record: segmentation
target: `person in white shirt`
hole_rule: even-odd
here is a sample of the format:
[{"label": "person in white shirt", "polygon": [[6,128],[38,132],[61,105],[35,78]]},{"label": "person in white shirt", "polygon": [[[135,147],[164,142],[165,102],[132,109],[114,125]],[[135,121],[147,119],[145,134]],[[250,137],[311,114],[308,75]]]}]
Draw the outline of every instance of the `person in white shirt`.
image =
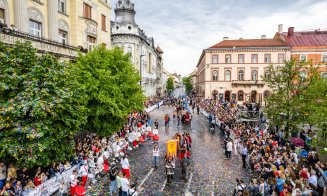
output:
[{"label": "person in white shirt", "polygon": [[70,176],[70,185],[71,185],[70,189],[71,195],[75,195],[75,190],[78,182],[77,177],[78,173],[77,170],[74,170],[72,174]]},{"label": "person in white shirt", "polygon": [[87,160],[84,160],[84,163],[79,170],[79,174],[81,177],[82,183],[82,185],[84,188],[88,177],[88,165]]},{"label": "person in white shirt", "polygon": [[129,181],[126,177],[126,173],[123,173],[123,176],[120,180],[121,185],[122,189],[122,196],[128,196],[128,192],[130,188],[129,185]]},{"label": "person in white shirt", "polygon": [[138,196],[138,194],[136,190],[136,184],[132,184],[130,189],[128,191],[128,195],[131,196]]},{"label": "person in white shirt", "polygon": [[231,158],[231,154],[233,150],[233,144],[232,140],[228,139],[230,140],[228,141],[226,146],[227,148],[227,159],[230,159]]},{"label": "person in white shirt", "polygon": [[97,167],[97,172],[96,173],[102,172],[103,168],[104,170],[104,164],[103,166],[104,161],[103,156],[101,153],[97,160],[96,167],[97,165],[96,169]]},{"label": "person in white shirt", "polygon": [[122,168],[122,172],[125,173],[127,178],[130,178],[130,171],[129,166],[130,168],[129,162],[126,156],[126,154],[121,161]]},{"label": "person in white shirt", "polygon": [[157,169],[159,156],[160,151],[159,150],[158,145],[154,145],[153,150],[153,163],[155,168]]}]

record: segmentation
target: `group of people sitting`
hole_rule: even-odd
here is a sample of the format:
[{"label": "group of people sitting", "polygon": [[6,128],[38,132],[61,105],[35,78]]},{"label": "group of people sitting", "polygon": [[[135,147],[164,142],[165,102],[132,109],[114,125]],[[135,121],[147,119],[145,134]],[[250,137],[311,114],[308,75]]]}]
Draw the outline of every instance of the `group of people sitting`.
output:
[{"label": "group of people sitting", "polygon": [[[294,138],[290,139],[288,133],[277,127],[269,127],[265,121],[251,122],[242,122],[238,120],[238,108],[231,105],[224,107],[221,103],[210,100],[203,100],[202,105],[206,112],[215,115],[220,128],[225,150],[226,159],[231,159],[231,157],[241,154],[242,160],[242,165],[249,173],[250,180],[244,179],[237,179],[237,183],[234,194],[248,196],[246,195],[283,196],[291,195],[293,196],[310,195],[315,196],[326,194],[327,182],[327,168],[325,164],[320,161],[318,152],[310,144],[305,142],[300,146],[294,143]],[[295,136],[295,140],[306,139],[305,135],[311,138],[315,137],[311,130],[305,131],[303,130],[300,137]]]}]

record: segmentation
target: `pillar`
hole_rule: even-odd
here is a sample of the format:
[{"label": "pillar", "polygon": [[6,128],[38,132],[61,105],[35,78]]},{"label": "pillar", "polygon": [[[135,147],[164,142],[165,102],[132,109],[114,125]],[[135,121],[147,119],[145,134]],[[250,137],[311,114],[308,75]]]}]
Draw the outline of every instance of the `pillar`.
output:
[{"label": "pillar", "polygon": [[27,0],[14,0],[14,8],[15,26],[19,31],[26,32],[26,33],[29,32],[28,27],[28,21],[27,4]]},{"label": "pillar", "polygon": [[59,41],[59,37],[58,20],[58,0],[48,0],[48,35],[48,39],[56,41]]}]

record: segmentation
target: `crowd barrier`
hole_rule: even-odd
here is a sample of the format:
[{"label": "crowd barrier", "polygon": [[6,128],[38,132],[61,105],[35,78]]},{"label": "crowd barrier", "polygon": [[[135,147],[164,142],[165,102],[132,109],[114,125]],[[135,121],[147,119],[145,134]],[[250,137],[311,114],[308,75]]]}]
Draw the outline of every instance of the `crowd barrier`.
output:
[{"label": "crowd barrier", "polygon": [[[33,190],[28,193],[24,194],[30,196],[43,196],[50,195],[58,191],[61,185],[63,189],[69,190],[70,182],[70,177],[72,173],[76,168],[77,170],[77,165],[76,165],[60,174],[58,174],[54,177],[48,180],[37,187]],[[62,185],[60,184],[63,183]]]}]

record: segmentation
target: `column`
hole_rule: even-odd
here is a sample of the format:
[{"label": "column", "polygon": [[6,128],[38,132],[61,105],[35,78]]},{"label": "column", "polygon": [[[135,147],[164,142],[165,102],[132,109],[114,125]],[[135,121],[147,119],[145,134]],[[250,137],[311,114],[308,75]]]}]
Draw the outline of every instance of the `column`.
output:
[{"label": "column", "polygon": [[14,0],[14,9],[15,27],[20,31],[24,32],[28,32],[28,21],[27,4],[27,0]]},{"label": "column", "polygon": [[59,34],[58,23],[58,0],[48,0],[48,35],[48,39],[56,41],[60,41],[57,39],[59,39],[58,34]]}]

